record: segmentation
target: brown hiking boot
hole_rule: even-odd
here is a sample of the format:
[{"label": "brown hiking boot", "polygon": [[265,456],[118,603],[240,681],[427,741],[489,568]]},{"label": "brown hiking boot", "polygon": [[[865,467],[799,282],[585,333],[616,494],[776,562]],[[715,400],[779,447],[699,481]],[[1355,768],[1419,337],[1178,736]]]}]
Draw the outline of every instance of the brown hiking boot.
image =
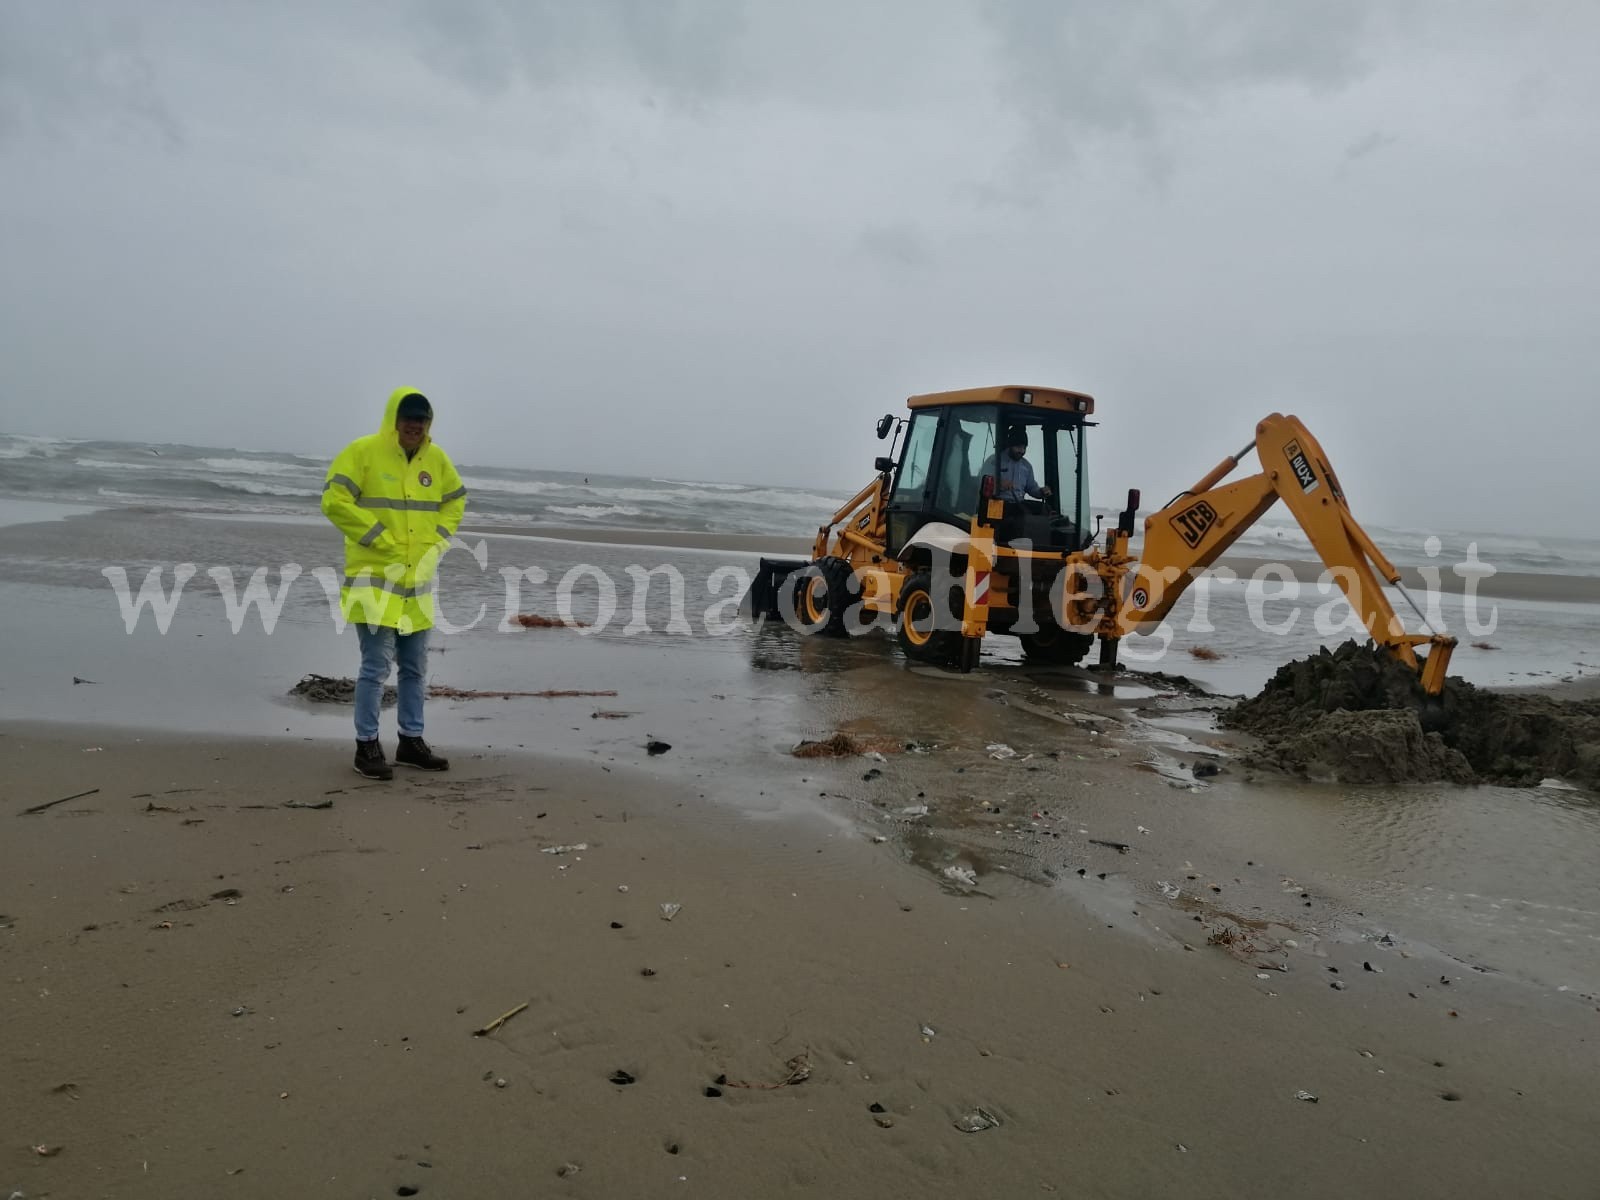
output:
[{"label": "brown hiking boot", "polygon": [[449,769],[449,760],[434,753],[421,736],[400,735],[398,742],[395,761],[397,765],[403,765],[426,771],[443,771]]},{"label": "brown hiking boot", "polygon": [[386,760],[380,740],[374,739],[370,741],[357,741],[353,767],[356,772],[367,778],[379,780],[389,780],[393,778],[393,769]]}]

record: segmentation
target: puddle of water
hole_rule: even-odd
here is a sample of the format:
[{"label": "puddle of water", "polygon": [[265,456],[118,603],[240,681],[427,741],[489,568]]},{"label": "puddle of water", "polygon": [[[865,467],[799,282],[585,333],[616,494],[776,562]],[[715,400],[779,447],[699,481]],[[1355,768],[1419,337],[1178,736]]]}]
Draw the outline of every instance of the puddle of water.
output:
[{"label": "puddle of water", "polygon": [[[1174,714],[1160,717],[1137,716],[1123,727],[1123,737],[1143,748],[1144,756],[1136,765],[1157,775],[1171,785],[1196,792],[1204,791],[1208,785],[1205,781],[1216,774],[1215,763],[1232,757],[1231,752],[1195,740],[1190,734],[1215,734],[1209,721],[1200,719],[1199,714]],[[1197,767],[1201,762],[1213,767],[1197,774]]]},{"label": "puddle of water", "polygon": [[1093,872],[1081,877],[1074,872],[1061,877],[1055,884],[1055,890],[1066,897],[1077,907],[1104,924],[1132,934],[1153,945],[1173,945],[1173,937],[1155,926],[1166,921],[1157,913],[1154,924],[1140,915],[1142,906],[1150,904],[1150,897],[1142,894],[1131,879],[1119,873],[1108,872],[1104,881]]},{"label": "puddle of water", "polygon": [[59,521],[69,517],[85,515],[97,511],[92,507],[44,501],[27,500],[9,497],[0,497],[0,526],[16,525]]},{"label": "puddle of water", "polygon": [[1189,736],[1196,735],[1213,738],[1219,736],[1214,717],[1208,710],[1153,714],[1143,711],[1136,714],[1145,725],[1155,729],[1175,731]]}]

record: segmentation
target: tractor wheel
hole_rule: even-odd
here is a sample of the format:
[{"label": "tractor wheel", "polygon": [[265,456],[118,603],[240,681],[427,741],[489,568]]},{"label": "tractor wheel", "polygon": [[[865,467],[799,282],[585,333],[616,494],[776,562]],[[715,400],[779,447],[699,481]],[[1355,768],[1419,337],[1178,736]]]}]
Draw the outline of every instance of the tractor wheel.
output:
[{"label": "tractor wheel", "polygon": [[941,609],[936,607],[931,573],[919,570],[907,579],[900,592],[896,628],[897,641],[908,659],[945,666],[962,666],[965,639],[960,630],[963,602],[963,586],[958,584],[950,586]]},{"label": "tractor wheel", "polygon": [[859,584],[853,589],[854,569],[847,560],[834,556],[827,556],[810,564],[801,572],[795,586],[795,610],[802,631],[807,633],[818,632],[828,636],[846,636],[845,621],[847,611],[859,595]]},{"label": "tractor wheel", "polygon": [[1043,665],[1069,666],[1076,665],[1092,647],[1093,639],[1091,635],[1069,632],[1052,623],[1042,625],[1038,633],[1018,635],[1026,659],[1031,663]]}]

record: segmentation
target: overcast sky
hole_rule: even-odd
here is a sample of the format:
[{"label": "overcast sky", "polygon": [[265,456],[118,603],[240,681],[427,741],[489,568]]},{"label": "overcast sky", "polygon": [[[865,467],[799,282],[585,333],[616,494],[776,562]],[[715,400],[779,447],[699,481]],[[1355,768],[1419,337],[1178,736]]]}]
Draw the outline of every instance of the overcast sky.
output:
[{"label": "overcast sky", "polygon": [[435,437],[461,462],[854,488],[870,475],[873,419],[917,392],[1004,382],[1067,386],[1097,395],[1093,497],[1109,505],[1132,485],[1158,504],[1250,438],[1255,420],[1274,409],[1301,415],[1334,459],[1358,515],[1383,523],[1592,534],[1600,345],[1600,152],[1600,6],[1583,0],[1388,3],[1383,0],[281,0],[0,0],[0,431],[291,450],[326,456],[374,424],[390,388],[415,385],[436,401]]}]

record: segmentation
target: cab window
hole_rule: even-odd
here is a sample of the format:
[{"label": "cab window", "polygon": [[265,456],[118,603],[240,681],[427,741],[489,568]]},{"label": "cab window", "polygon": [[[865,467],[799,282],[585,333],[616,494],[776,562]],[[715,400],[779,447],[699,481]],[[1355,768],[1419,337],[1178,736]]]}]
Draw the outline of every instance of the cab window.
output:
[{"label": "cab window", "polygon": [[1077,512],[1079,488],[1079,440],[1083,433],[1082,428],[1062,427],[1051,431],[1045,435],[1049,440],[1051,452],[1046,456],[1046,482],[1055,494],[1055,502],[1061,513],[1080,522],[1083,515]]},{"label": "cab window", "polygon": [[937,420],[932,414],[916,413],[913,417],[903,452],[893,495],[893,502],[920,507],[923,493],[927,486],[937,431]]},{"label": "cab window", "polygon": [[996,410],[980,405],[951,418],[933,507],[939,512],[968,520],[976,513],[982,476],[994,468]]}]

